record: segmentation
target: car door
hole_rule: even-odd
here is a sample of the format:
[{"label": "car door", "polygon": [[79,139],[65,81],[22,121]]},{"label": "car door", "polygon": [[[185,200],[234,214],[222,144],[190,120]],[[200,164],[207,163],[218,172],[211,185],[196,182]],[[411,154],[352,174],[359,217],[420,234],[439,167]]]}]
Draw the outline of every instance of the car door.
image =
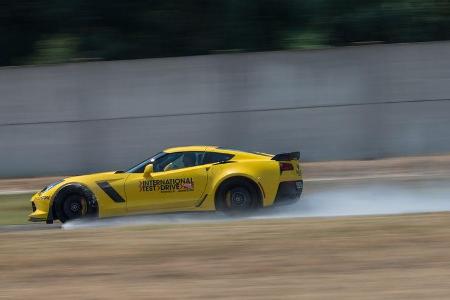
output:
[{"label": "car door", "polygon": [[156,183],[160,180],[162,174],[155,173],[151,178],[144,178],[144,172],[140,173],[131,173],[127,178],[124,184],[125,188],[127,207],[127,211],[130,213],[146,212],[156,210],[161,210],[164,206],[164,201],[162,192],[156,187],[160,185]]},{"label": "car door", "polygon": [[[201,200],[207,184],[207,172],[206,167],[202,164],[204,152],[180,152],[176,153],[169,153],[159,158],[153,162],[154,167],[154,171],[149,178],[144,178],[143,173],[133,173],[129,175],[125,183],[125,189],[127,197],[127,208],[130,213],[151,211],[156,212],[161,212],[178,210],[182,210],[193,206]],[[194,161],[187,164],[183,161],[188,157],[195,157]]]},{"label": "car door", "polygon": [[193,207],[202,200],[206,187],[208,176],[206,168],[204,165],[198,165],[162,172],[160,179],[161,181],[160,187],[162,191],[164,201],[163,205],[163,209],[176,210]]}]

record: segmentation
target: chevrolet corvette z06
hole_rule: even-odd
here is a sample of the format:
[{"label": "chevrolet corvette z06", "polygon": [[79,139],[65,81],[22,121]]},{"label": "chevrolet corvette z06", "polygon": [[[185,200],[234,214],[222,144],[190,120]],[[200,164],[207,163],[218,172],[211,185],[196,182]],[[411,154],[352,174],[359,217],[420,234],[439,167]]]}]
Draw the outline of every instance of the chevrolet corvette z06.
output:
[{"label": "chevrolet corvette z06", "polygon": [[247,152],[211,146],[188,146],[167,149],[125,171],[113,171],[66,178],[47,186],[31,198],[33,212],[29,216],[30,221],[45,221],[51,224],[55,219],[64,222],[78,218],[95,217],[100,218],[123,215],[146,213],[156,213],[196,211],[210,211],[241,212],[269,206],[279,203],[291,203],[299,199],[303,188],[303,183],[299,152],[285,153],[275,155],[257,152]]}]

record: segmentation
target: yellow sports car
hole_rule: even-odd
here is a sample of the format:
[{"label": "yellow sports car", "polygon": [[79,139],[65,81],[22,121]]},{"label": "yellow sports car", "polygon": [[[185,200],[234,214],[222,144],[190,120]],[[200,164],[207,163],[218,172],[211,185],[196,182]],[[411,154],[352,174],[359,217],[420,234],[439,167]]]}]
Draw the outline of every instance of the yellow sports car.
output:
[{"label": "yellow sports car", "polygon": [[34,195],[31,200],[33,212],[29,216],[31,221],[45,221],[51,224],[55,219],[62,222],[85,217],[106,217],[130,214],[188,211],[207,211],[220,210],[230,212],[241,211],[271,206],[275,203],[287,203],[299,200],[303,187],[302,174],[299,159],[299,152],[286,153],[274,155],[256,152],[247,152],[211,146],[187,146],[167,149],[140,163],[126,171],[115,171],[72,177],[53,183]]}]

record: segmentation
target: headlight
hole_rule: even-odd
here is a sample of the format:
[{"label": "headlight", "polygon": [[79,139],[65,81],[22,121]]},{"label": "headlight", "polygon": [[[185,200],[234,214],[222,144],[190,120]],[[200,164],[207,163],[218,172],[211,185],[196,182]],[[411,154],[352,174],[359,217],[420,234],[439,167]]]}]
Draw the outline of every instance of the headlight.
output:
[{"label": "headlight", "polygon": [[58,181],[57,181],[45,187],[41,190],[41,193],[47,192],[48,191],[54,187],[55,186],[64,181],[65,180],[60,180]]}]

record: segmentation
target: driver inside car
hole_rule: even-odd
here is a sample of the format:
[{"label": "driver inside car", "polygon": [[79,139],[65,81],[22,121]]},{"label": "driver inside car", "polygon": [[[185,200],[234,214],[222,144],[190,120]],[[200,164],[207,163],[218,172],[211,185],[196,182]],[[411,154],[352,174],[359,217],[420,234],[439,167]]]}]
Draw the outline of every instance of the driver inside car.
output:
[{"label": "driver inside car", "polygon": [[196,158],[195,154],[193,153],[184,153],[184,155],[183,156],[178,158],[174,161],[168,164],[164,169],[164,171],[174,170],[182,168],[190,167],[195,166]]}]

